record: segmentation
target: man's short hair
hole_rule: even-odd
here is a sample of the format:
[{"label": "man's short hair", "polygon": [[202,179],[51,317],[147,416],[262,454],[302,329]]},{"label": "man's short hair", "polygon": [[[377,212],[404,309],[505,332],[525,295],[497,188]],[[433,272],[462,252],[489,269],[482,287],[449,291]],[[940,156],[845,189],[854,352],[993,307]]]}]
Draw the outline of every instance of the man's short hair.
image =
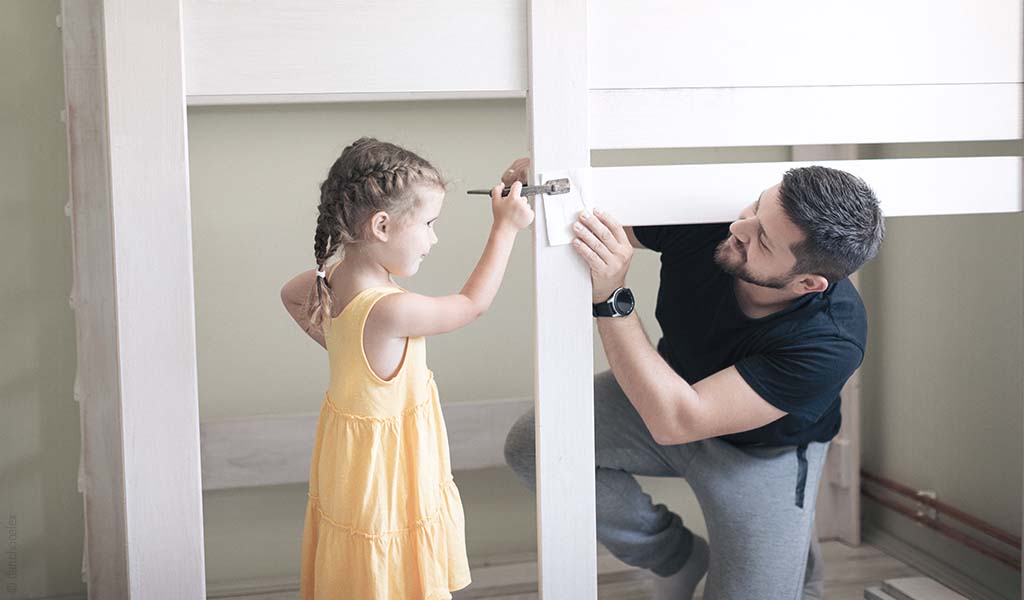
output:
[{"label": "man's short hair", "polygon": [[797,261],[792,273],[811,273],[821,275],[833,283],[847,277],[875,255],[884,236],[884,219],[874,192],[863,180],[847,172],[822,166],[816,165],[790,169],[784,174],[780,190],[781,204],[787,216],[806,236],[805,240],[790,247]]}]

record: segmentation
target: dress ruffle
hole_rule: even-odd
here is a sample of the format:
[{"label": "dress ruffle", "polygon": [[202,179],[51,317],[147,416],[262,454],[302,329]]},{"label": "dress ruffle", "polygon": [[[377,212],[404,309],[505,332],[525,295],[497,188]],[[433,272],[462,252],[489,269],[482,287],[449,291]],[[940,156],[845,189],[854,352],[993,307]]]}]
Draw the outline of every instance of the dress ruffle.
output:
[{"label": "dress ruffle", "polygon": [[433,379],[429,379],[427,399],[390,418],[348,414],[338,408],[327,395],[321,409],[313,456],[302,549],[304,557],[301,578],[302,600],[449,600],[453,591],[466,587],[471,581],[465,546],[464,517],[460,494],[451,473],[447,437]]}]

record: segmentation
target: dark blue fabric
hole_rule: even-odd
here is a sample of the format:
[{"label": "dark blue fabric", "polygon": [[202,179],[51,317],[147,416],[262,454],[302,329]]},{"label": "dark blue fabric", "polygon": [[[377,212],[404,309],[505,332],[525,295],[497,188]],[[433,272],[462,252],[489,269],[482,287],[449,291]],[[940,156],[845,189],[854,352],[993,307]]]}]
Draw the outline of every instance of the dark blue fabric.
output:
[{"label": "dark blue fabric", "polygon": [[713,262],[715,247],[729,235],[728,223],[688,225],[634,226],[635,237],[645,246],[661,253],[661,279],[655,314],[664,334],[657,346],[658,352],[683,379],[693,384],[733,364],[747,383],[766,401],[788,413],[784,418],[753,430],[720,437],[737,445],[799,445],[812,441],[825,442],[834,438],[841,424],[839,391],[862,361],[867,334],[867,317],[861,298],[848,278],[830,284],[827,290],[804,295],[787,308],[762,318],[750,319],[740,310],[733,288],[734,279]]},{"label": "dark blue fabric", "polygon": [[803,508],[806,488],[806,483],[808,471],[808,463],[806,457],[807,444],[802,444],[797,447],[796,451],[798,462],[798,473],[796,487],[795,503],[798,508]]}]

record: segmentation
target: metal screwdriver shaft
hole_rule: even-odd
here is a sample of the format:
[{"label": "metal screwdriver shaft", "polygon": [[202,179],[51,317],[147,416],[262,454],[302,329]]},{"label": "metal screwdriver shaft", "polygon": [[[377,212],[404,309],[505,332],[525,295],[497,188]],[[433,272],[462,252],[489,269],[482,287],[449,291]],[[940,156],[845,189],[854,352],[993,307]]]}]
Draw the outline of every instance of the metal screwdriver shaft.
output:
[{"label": "metal screwdriver shaft", "polygon": [[[540,194],[553,195],[564,194],[570,192],[570,183],[568,178],[558,179],[548,181],[541,185],[529,186],[524,186],[519,194],[522,196],[528,196]],[[475,194],[490,195],[490,190],[468,190],[466,194]],[[502,193],[503,197],[508,195],[511,191],[511,187],[505,187]]]}]

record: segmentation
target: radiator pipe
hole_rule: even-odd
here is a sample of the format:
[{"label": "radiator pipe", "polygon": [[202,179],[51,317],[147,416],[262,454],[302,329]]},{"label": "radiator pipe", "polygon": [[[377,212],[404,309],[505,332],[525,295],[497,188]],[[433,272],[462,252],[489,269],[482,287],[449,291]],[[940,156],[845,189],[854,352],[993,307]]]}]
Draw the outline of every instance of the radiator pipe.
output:
[{"label": "radiator pipe", "polygon": [[868,489],[862,489],[862,494],[875,502],[902,514],[918,523],[933,529],[948,537],[953,539],[978,552],[1001,562],[1019,571],[1021,570],[1021,560],[998,550],[992,549],[966,534],[925,515],[920,514],[914,510],[895,501],[878,495]]},{"label": "radiator pipe", "polygon": [[863,479],[934,509],[939,513],[945,514],[1018,550],[1021,548],[1021,537],[1006,531],[938,500],[921,495],[918,491],[892,480],[861,470],[861,475]]}]

